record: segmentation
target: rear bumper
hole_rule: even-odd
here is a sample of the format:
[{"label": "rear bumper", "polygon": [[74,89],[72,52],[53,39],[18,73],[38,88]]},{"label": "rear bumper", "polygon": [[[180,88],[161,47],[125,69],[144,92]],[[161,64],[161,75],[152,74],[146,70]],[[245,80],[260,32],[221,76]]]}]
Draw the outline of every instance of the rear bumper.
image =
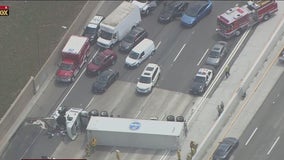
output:
[{"label": "rear bumper", "polygon": [[72,78],[70,77],[66,78],[64,77],[56,76],[56,81],[59,82],[64,82],[65,83],[72,82]]}]

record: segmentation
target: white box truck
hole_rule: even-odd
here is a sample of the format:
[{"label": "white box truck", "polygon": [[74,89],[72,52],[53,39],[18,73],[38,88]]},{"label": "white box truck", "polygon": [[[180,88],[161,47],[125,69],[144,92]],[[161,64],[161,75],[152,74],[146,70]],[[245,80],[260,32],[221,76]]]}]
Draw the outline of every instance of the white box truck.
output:
[{"label": "white box truck", "polygon": [[112,48],[114,44],[121,40],[129,33],[132,28],[136,26],[140,23],[141,19],[140,11],[138,7],[131,3],[126,1],[123,1],[117,8],[100,23],[99,36],[97,40],[97,44],[101,47],[106,48]]},{"label": "white box truck", "polygon": [[95,138],[97,145],[108,146],[115,146],[136,148],[157,149],[166,149],[175,150],[179,149],[185,137],[184,122],[177,122],[149,120],[134,119],[120,118],[104,117],[100,117],[92,116],[89,122],[87,127],[87,131],[88,139],[90,140]]}]

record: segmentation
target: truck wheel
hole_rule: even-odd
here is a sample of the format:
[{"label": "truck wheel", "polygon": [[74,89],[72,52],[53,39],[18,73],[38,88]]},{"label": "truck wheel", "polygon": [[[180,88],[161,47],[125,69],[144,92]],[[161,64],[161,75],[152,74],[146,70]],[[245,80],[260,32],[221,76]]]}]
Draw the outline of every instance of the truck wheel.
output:
[{"label": "truck wheel", "polygon": [[270,15],[269,14],[265,14],[263,18],[263,21],[266,21],[270,19]]},{"label": "truck wheel", "polygon": [[236,36],[240,36],[241,34],[241,30],[237,30],[235,33]]}]

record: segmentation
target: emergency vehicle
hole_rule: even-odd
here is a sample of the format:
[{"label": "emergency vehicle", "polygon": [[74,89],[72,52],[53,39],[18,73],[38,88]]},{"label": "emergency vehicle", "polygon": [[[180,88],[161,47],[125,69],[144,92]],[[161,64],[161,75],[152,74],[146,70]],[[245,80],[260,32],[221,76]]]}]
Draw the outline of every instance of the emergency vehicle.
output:
[{"label": "emergency vehicle", "polygon": [[200,68],[196,74],[190,89],[190,93],[195,95],[199,95],[204,93],[212,80],[213,80],[213,76],[214,76],[213,70],[206,68]]},{"label": "emergency vehicle", "polygon": [[224,13],[218,16],[217,17],[217,26],[216,30],[218,34],[219,34],[227,39],[228,39],[234,36],[239,36],[243,32],[253,25],[258,24],[258,22],[267,21],[272,15],[274,13],[278,11],[278,6],[276,1],[274,0],[261,0],[256,1],[249,1],[244,5],[240,7],[239,6],[235,6],[235,7],[228,10]]},{"label": "emergency vehicle", "polygon": [[87,58],[90,53],[89,54],[90,45],[89,40],[87,37],[79,36],[72,35],[69,39],[62,51],[62,60],[56,73],[56,80],[60,82],[72,82],[74,81],[76,76],[79,72],[82,67],[87,60]]}]

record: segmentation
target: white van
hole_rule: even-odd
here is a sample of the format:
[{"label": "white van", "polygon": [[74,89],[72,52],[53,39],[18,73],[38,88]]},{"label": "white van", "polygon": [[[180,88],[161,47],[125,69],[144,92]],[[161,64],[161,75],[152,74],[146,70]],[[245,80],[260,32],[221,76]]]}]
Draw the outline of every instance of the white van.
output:
[{"label": "white van", "polygon": [[125,65],[127,67],[137,67],[145,60],[154,53],[156,48],[155,47],[154,42],[151,40],[146,38],[146,39],[143,40],[132,49],[127,57],[126,56]]}]

